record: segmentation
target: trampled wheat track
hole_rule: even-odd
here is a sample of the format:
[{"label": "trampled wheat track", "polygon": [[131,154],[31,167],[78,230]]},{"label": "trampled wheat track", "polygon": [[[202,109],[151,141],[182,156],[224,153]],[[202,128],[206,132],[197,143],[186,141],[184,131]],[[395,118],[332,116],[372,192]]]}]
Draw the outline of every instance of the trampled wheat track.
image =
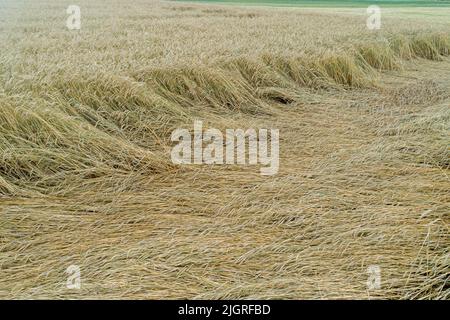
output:
[{"label": "trampled wheat track", "polygon": [[[1,57],[0,66],[3,73],[0,96],[0,242],[0,298],[436,298],[449,299],[449,186],[450,68],[448,35],[441,29],[391,32],[373,38],[347,25],[358,24],[358,18],[286,10],[274,15],[299,18],[317,34],[322,24],[333,21],[340,26],[335,39],[354,34],[371,41],[356,40],[349,46],[323,50],[298,46],[280,50],[276,35],[297,38],[281,27],[291,28],[266,9],[206,9],[201,6],[169,5],[151,1],[153,20],[138,19],[140,10],[116,3],[122,9],[117,22],[130,28],[122,29],[103,16],[96,17],[92,8],[80,37],[57,32],[47,39],[56,49],[35,40],[45,31],[55,30],[43,22],[19,22],[5,42],[23,49],[17,58],[11,49]],[[280,132],[280,170],[276,176],[262,177],[257,166],[177,166],[170,162],[170,133],[177,127],[192,128],[194,119],[203,119],[206,128],[278,128]],[[77,264],[81,270],[81,290],[66,288],[66,268]],[[202,19],[214,31],[218,21],[227,26],[221,38],[208,31],[208,42],[197,31],[203,28],[191,16]],[[369,291],[367,268],[376,265],[381,270],[381,288]],[[277,30],[248,36],[245,25],[275,25]],[[110,38],[114,45],[105,44],[96,33],[100,26],[118,35]],[[90,47],[89,55],[70,55],[55,39],[66,39],[77,54]],[[209,57],[199,64],[185,56],[186,48]],[[248,37],[230,49],[221,46],[237,37]],[[166,30],[161,41],[152,31],[144,31],[143,22],[151,29]],[[326,47],[336,41],[324,36],[320,45]],[[156,49],[141,45],[150,36]],[[187,27],[191,43],[182,37]],[[410,21],[397,28],[410,30]],[[261,51],[245,51],[260,45]]]}]

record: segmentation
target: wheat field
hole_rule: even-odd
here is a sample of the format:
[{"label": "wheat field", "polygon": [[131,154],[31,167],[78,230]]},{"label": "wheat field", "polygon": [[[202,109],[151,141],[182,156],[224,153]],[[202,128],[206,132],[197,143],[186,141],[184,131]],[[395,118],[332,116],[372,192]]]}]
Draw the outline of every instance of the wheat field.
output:
[{"label": "wheat field", "polygon": [[[381,30],[368,30],[366,8],[300,8],[220,5],[150,0],[128,1],[76,1],[81,10],[81,30],[67,29],[66,1],[0,1],[0,272],[0,299],[450,299],[449,229],[450,213],[450,8],[383,8]],[[189,128],[200,118],[206,128],[278,128],[280,132],[280,163],[277,175],[260,176],[258,166],[226,165],[175,165],[171,160],[171,133],[178,128]],[[78,289],[67,288],[68,266],[79,265],[81,285]],[[380,287],[368,288],[368,267],[379,267]]]}]

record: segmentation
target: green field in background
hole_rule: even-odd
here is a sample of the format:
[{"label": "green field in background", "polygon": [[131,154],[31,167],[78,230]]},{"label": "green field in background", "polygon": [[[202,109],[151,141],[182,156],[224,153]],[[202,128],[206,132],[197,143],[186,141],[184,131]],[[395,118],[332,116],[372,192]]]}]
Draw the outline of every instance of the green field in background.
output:
[{"label": "green field in background", "polygon": [[371,5],[376,5],[390,7],[450,7],[450,0],[420,0],[416,1],[412,0],[340,0],[336,0],[189,0],[189,2],[221,3],[260,5],[281,6],[294,6],[317,7],[367,7]]}]

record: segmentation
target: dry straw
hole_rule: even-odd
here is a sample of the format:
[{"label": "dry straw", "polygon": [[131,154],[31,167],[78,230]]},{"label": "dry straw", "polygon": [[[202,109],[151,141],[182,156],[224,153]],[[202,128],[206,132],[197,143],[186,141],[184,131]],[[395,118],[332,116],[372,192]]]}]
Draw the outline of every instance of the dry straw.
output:
[{"label": "dry straw", "polygon": [[[0,298],[385,298],[449,299],[449,196],[448,101],[450,39],[441,30],[405,32],[411,28],[407,20],[403,30],[364,40],[362,32],[352,30],[359,17],[284,9],[212,8],[151,2],[155,20],[119,2],[109,7],[120,13],[117,21],[93,15],[83,23],[83,32],[73,36],[64,30],[57,34],[42,20],[23,20],[5,41],[12,46],[1,55],[0,126]],[[176,127],[192,128],[194,119],[202,119],[208,128],[279,128],[281,133],[281,166],[279,175],[266,179],[252,166],[174,166],[170,160],[170,134]],[[319,34],[328,21],[335,21],[342,31],[336,31],[335,39],[357,34],[362,38],[342,47],[323,35],[313,47],[310,36]],[[66,268],[73,263],[81,268],[82,283],[80,291],[66,289]],[[366,288],[368,266],[377,265],[381,268],[381,289],[373,291]],[[280,18],[285,14],[311,28],[301,43],[297,29]],[[55,39],[63,39],[79,54],[69,55]],[[91,30],[106,30],[113,33],[107,42]],[[281,48],[283,36],[291,37],[292,47]],[[23,49],[18,57],[12,53],[13,43]],[[196,52],[195,58],[186,58],[188,48]],[[219,25],[226,26],[220,35],[215,34]],[[162,39],[150,30],[162,30]],[[208,31],[208,40],[202,36],[203,27]],[[149,3],[141,2],[135,7],[144,8]],[[145,43],[151,37],[154,49]],[[58,14],[50,9],[45,15]]]}]

